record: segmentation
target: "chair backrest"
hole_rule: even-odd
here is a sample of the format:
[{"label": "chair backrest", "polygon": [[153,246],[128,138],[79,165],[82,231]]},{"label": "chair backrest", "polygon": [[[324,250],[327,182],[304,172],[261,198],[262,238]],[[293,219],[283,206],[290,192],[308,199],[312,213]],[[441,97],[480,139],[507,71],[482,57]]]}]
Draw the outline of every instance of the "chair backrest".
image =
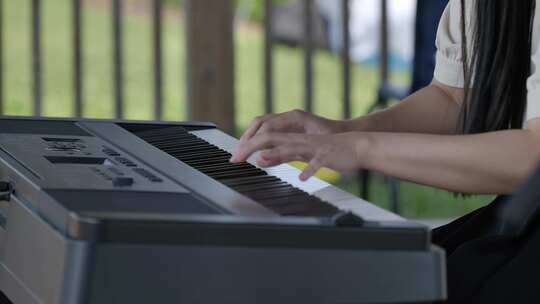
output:
[{"label": "chair backrest", "polygon": [[415,30],[415,43],[411,92],[414,92],[426,86],[432,81],[435,64],[435,59],[436,49],[435,42],[439,21],[445,8],[449,0],[417,0],[417,12]]},{"label": "chair backrest", "polygon": [[517,237],[526,232],[530,225],[540,220],[540,166],[531,177],[518,189],[510,200],[506,202],[498,212],[498,222],[500,223],[499,234],[511,237]]}]

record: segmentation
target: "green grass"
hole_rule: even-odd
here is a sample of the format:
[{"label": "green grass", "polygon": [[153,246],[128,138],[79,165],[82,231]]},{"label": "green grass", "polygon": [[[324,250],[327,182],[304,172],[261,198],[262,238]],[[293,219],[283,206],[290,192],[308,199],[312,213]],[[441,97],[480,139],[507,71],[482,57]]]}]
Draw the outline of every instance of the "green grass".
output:
[{"label": "green grass", "polygon": [[[48,0],[43,2],[44,92],[43,107],[45,116],[73,116],[72,94],[71,46],[71,0]],[[105,5],[87,4],[84,11],[84,116],[95,118],[113,118],[113,107],[111,26],[110,13]],[[4,1],[5,47],[6,115],[32,115],[30,21],[30,0],[14,1]],[[130,13],[125,18],[125,111],[127,119],[152,119],[152,93],[151,30],[149,17],[142,8]],[[236,38],[236,67],[237,124],[240,130],[246,127],[252,118],[263,113],[262,49],[263,45],[262,33],[256,25],[237,25]],[[166,14],[164,25],[165,78],[164,93],[165,112],[163,117],[167,120],[186,120],[186,99],[184,69],[185,54],[183,24],[180,14],[172,10]],[[403,213],[410,217],[455,217],[480,206],[491,198],[486,197],[458,198],[449,193],[406,183],[402,188]],[[279,112],[301,107],[303,98],[303,59],[301,50],[285,47],[277,47],[275,53],[275,109]],[[341,112],[341,82],[339,57],[323,52],[317,52],[315,62],[315,113],[338,119]],[[355,116],[364,114],[372,101],[378,83],[376,70],[357,65],[353,70],[353,109]],[[378,179],[373,186],[373,201],[387,207],[387,192],[383,183]],[[357,192],[355,180],[346,179],[339,185],[353,192]],[[397,81],[406,82],[409,76],[402,74],[392,76]],[[135,2],[144,3],[139,0],[131,0]]]}]

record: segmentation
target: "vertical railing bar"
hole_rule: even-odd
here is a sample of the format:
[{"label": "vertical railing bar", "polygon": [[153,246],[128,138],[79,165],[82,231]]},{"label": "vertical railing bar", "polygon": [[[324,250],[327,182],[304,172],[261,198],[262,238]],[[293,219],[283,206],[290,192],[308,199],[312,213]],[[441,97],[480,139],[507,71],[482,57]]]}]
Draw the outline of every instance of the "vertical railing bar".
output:
[{"label": "vertical railing bar", "polygon": [[5,69],[4,68],[4,12],[3,8],[4,8],[3,0],[0,0],[0,115],[4,114],[4,74]]},{"label": "vertical railing bar", "polygon": [[303,41],[304,51],[304,74],[305,88],[304,109],[309,112],[313,112],[313,26],[312,22],[313,6],[313,0],[303,0],[303,10],[304,14],[303,18],[304,28],[304,37]]},{"label": "vertical railing bar", "polygon": [[[381,65],[380,69],[381,85],[384,85],[389,79],[389,35],[388,12],[388,0],[381,0],[381,45],[380,55],[381,57]],[[392,177],[388,177],[388,182],[390,186],[390,210],[395,213],[400,214],[399,197],[399,184],[398,180]],[[380,100],[380,102],[386,103],[386,100]],[[388,106],[384,104],[380,106]]]},{"label": "vertical railing bar", "polygon": [[33,84],[34,110],[34,116],[42,116],[42,111],[41,107],[42,101],[42,63],[41,32],[41,0],[32,0],[32,4],[31,8],[32,12],[32,46],[33,50],[32,55]]},{"label": "vertical railing bar", "polygon": [[273,112],[273,55],[272,57],[273,39],[272,27],[273,17],[273,0],[264,0],[264,11],[265,15],[264,20],[264,30],[265,34],[264,53],[264,89],[265,95],[264,99],[265,105],[265,111],[267,114]]},{"label": "vertical railing bar", "polygon": [[351,105],[351,66],[350,49],[351,45],[350,40],[350,0],[342,0],[342,20],[343,18],[342,29],[343,45],[342,54],[343,76],[343,118],[347,119],[351,118],[352,114]]},{"label": "vertical railing bar", "polygon": [[388,5],[387,0],[381,0],[381,17],[380,48],[381,46],[380,53],[380,65],[381,63],[380,72],[380,76],[383,83],[389,79],[389,64],[388,60],[389,54],[388,20]]},{"label": "vertical railing bar", "polygon": [[123,91],[123,55],[122,10],[122,0],[112,0],[113,28],[113,46],[114,68],[115,100],[115,114],[116,118],[123,118],[124,114],[123,107],[124,92]]},{"label": "vertical railing bar", "polygon": [[153,0],[153,31],[154,29],[153,38],[154,64],[154,115],[155,119],[160,120],[162,119],[163,109],[163,77],[162,44],[162,0]]},{"label": "vertical railing bar", "polygon": [[193,53],[193,49],[192,44],[193,38],[192,21],[193,15],[192,13],[193,9],[193,5],[192,1],[184,0],[183,3],[184,4],[185,18],[184,22],[185,26],[184,30],[186,34],[185,35],[185,40],[186,50],[184,60],[186,67],[182,68],[185,74],[186,80],[186,88],[185,92],[186,96],[186,111],[188,120],[192,120],[194,116],[193,97],[195,93],[193,89],[193,80],[192,73],[193,69],[192,64],[190,64]]},{"label": "vertical railing bar", "polygon": [[81,0],[73,0],[73,48],[74,52],[73,55],[74,91],[74,95],[75,117],[82,117],[83,113],[83,78],[82,49],[82,25]]}]

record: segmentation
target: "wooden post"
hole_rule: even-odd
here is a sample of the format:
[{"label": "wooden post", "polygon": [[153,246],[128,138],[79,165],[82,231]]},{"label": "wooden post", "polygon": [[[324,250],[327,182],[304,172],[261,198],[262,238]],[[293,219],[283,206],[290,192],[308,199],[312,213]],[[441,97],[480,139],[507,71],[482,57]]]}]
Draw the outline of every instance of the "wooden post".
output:
[{"label": "wooden post", "polygon": [[217,124],[222,130],[231,134],[235,133],[235,124],[234,89],[235,85],[234,76],[234,66],[233,21],[234,16],[233,5],[233,0],[186,0],[187,25],[187,76],[188,112],[191,120],[208,121]]}]

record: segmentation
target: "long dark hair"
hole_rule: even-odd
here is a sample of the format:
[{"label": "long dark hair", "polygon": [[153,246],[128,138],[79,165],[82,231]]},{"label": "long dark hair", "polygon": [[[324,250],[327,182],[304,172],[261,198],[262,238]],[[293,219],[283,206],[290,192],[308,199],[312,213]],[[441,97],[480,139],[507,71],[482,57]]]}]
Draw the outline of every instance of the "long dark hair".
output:
[{"label": "long dark hair", "polygon": [[[465,80],[465,101],[462,109],[459,127],[461,133],[470,134],[514,128],[521,129],[526,109],[526,98],[527,94],[526,81],[531,71],[531,43],[536,0],[476,0],[476,6],[470,16],[476,19],[472,21],[472,37],[468,37],[466,26],[466,2],[472,0],[461,0],[461,19],[463,64]],[[467,49],[467,39],[471,39],[472,50]]]}]

